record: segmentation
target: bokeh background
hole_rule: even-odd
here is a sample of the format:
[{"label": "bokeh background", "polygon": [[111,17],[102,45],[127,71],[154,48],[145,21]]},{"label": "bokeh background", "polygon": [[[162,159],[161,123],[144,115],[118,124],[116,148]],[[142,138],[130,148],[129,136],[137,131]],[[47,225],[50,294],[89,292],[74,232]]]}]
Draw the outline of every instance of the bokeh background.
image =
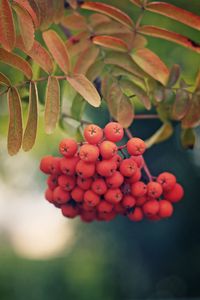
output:
[{"label": "bokeh background", "polygon": [[[46,178],[37,170],[41,156],[48,154],[58,154],[57,146],[61,138],[66,137],[67,133],[58,128],[54,134],[50,136],[44,134],[42,118],[40,122],[40,128],[35,148],[29,153],[21,152],[14,157],[9,157],[6,148],[7,114],[5,99],[2,99],[2,107],[0,111],[0,289],[0,300],[50,300],[61,299],[90,300],[175,299],[200,299],[200,201],[199,193],[200,171],[200,130],[196,129],[197,139],[194,150],[183,150],[180,144],[180,129],[178,124],[174,123],[175,133],[169,140],[148,150],[145,156],[153,175],[166,170],[176,173],[179,181],[185,186],[185,197],[183,201],[176,205],[175,213],[171,219],[158,222],[150,222],[146,221],[136,224],[120,216],[110,223],[99,223],[85,224],[77,220],[68,220],[63,218],[58,210],[45,201],[43,196]],[[157,53],[170,68],[175,63],[180,64],[184,79],[189,83],[193,84],[200,64],[200,56],[182,47],[163,40],[149,38],[149,47]],[[142,23],[162,26],[188,36],[200,43],[200,33],[176,22],[152,13],[147,13]],[[149,137],[161,124],[159,120],[136,120],[131,128],[133,133],[144,138]],[[94,109],[87,107],[84,118],[104,126],[108,120],[108,114],[104,108]],[[127,1],[112,0],[103,2],[109,3],[121,8],[135,19],[139,10]],[[200,14],[200,0],[185,1],[181,0],[166,1]],[[7,73],[14,78],[19,78],[19,74],[7,69]],[[68,101],[66,93],[63,93],[63,103]],[[41,116],[43,109],[41,105]]]}]

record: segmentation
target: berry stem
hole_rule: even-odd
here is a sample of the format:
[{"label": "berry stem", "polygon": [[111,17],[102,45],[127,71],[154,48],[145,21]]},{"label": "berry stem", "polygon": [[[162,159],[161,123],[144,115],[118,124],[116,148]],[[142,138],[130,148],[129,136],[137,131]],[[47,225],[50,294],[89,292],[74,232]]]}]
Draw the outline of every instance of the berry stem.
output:
[{"label": "berry stem", "polygon": [[156,114],[137,114],[139,115],[135,115],[135,119],[141,120],[140,119],[142,120],[145,119],[159,119],[159,116]]},{"label": "berry stem", "polygon": [[[154,177],[151,173],[143,156],[144,162],[144,164],[143,169],[147,176],[149,181],[151,181],[149,182],[153,181]],[[130,130],[129,129],[125,129],[125,132],[128,138],[131,139],[133,136]]]}]

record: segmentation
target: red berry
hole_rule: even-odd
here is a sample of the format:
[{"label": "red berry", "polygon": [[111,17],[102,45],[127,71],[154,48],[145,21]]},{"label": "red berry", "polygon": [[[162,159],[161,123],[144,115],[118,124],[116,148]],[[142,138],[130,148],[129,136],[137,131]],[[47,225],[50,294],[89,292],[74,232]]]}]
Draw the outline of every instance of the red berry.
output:
[{"label": "red berry", "polygon": [[71,176],[75,174],[76,166],[79,160],[79,158],[77,157],[72,157],[70,158],[62,158],[60,161],[60,168],[62,173],[65,174],[69,176]]},{"label": "red berry", "polygon": [[103,201],[100,202],[97,207],[97,210],[102,213],[108,213],[112,211],[113,210],[113,206],[110,202],[109,204],[108,202],[103,200]]},{"label": "red berry", "polygon": [[96,212],[94,211],[82,211],[81,215],[80,216],[81,220],[84,222],[89,223],[95,220],[96,218]]},{"label": "red berry", "polygon": [[81,210],[85,212],[85,211],[88,212],[96,212],[96,207],[94,206],[88,205],[88,203],[84,202],[82,203],[81,204]]},{"label": "red berry", "polygon": [[95,171],[95,164],[91,163],[87,163],[82,160],[81,160],[77,163],[76,168],[76,172],[78,176],[85,178],[92,177],[94,175]]},{"label": "red berry", "polygon": [[128,209],[129,208],[131,208],[135,206],[136,202],[136,200],[133,196],[129,195],[125,195],[123,198],[122,203],[123,206]]},{"label": "red berry", "polygon": [[53,192],[53,196],[54,202],[59,203],[57,204],[62,204],[68,202],[70,199],[70,195],[68,191],[64,191],[61,187],[58,186]]},{"label": "red berry", "polygon": [[71,192],[71,197],[74,201],[78,202],[82,202],[83,200],[84,194],[84,190],[82,189],[78,186],[76,186],[76,188],[75,186]]},{"label": "red berry", "polygon": [[139,181],[131,185],[131,192],[134,197],[144,197],[142,196],[146,195],[147,191],[147,187],[146,184],[141,181]]},{"label": "red berry", "polygon": [[160,174],[157,178],[157,182],[161,184],[163,188],[163,191],[167,191],[172,190],[176,183],[176,177],[172,174],[168,172],[164,172]]},{"label": "red berry", "polygon": [[66,217],[70,218],[74,218],[79,214],[79,210],[78,207],[74,206],[70,204],[65,204],[61,206],[61,210],[63,215]]},{"label": "red berry", "polygon": [[147,197],[145,196],[140,197],[136,198],[136,206],[140,206],[138,207],[143,206],[144,203],[147,202]]},{"label": "red berry", "polygon": [[79,150],[79,155],[80,159],[81,159],[86,162],[91,163],[93,163],[98,159],[99,155],[99,148],[97,146],[88,144],[84,144],[86,145],[82,145]]},{"label": "red berry", "polygon": [[97,220],[100,221],[109,221],[113,220],[116,216],[116,212],[114,210],[108,213],[104,213],[98,212],[97,216]]},{"label": "red berry", "polygon": [[102,159],[109,159],[113,157],[113,156],[117,154],[118,148],[113,142],[109,141],[103,141],[100,145],[99,147],[101,156],[104,158]]},{"label": "red berry", "polygon": [[52,190],[48,188],[45,192],[45,199],[51,203],[53,203],[54,200],[53,195],[53,190]]},{"label": "red berry", "polygon": [[104,129],[104,133],[107,140],[114,142],[118,142],[122,139],[124,135],[124,131],[122,126],[119,123],[115,122],[111,122],[107,124]]},{"label": "red berry", "polygon": [[147,185],[147,195],[150,197],[155,198],[159,198],[161,195],[163,191],[161,184],[156,182],[149,182]]},{"label": "red berry", "polygon": [[91,190],[89,190],[85,192],[84,197],[84,201],[87,205],[92,207],[97,206],[100,201],[100,196],[96,194],[96,193]]},{"label": "red berry", "polygon": [[111,159],[112,161],[116,162],[117,166],[118,167],[119,167],[122,160],[123,160],[121,156],[119,154],[115,154]]},{"label": "red berry", "polygon": [[121,215],[125,215],[126,211],[125,207],[122,205],[122,202],[119,202],[115,204],[114,207],[115,212]]},{"label": "red berry", "polygon": [[77,184],[81,189],[86,190],[90,189],[91,186],[93,181],[92,178],[83,178],[78,176],[77,179]]},{"label": "red berry", "polygon": [[129,213],[128,214],[128,218],[132,221],[138,222],[142,220],[144,216],[143,215],[142,209],[138,207],[137,206],[134,210]]},{"label": "red berry", "polygon": [[124,178],[119,171],[117,171],[111,176],[106,178],[106,183],[109,188],[117,188],[121,186],[124,181]]},{"label": "red berry", "polygon": [[100,178],[96,179],[93,182],[91,187],[94,192],[99,195],[101,195],[105,194],[105,193],[107,190],[107,186],[104,179]]},{"label": "red berry", "polygon": [[58,186],[58,176],[56,175],[50,175],[47,180],[47,184],[50,189],[53,190]]},{"label": "red berry", "polygon": [[148,216],[149,215],[156,215],[158,213],[159,209],[159,202],[156,200],[152,200],[148,201],[144,204],[142,208],[143,208],[143,210],[144,214]]},{"label": "red berry", "polygon": [[158,213],[161,218],[167,218],[171,217],[172,213],[173,215],[173,210],[174,210],[172,205],[169,201],[165,200],[160,200],[159,203],[159,211]]},{"label": "red berry", "polygon": [[96,170],[99,175],[106,177],[112,176],[115,172],[117,168],[117,164],[114,161],[110,160],[101,160],[103,161],[98,161],[96,165]]},{"label": "red berry", "polygon": [[58,183],[61,188],[66,191],[71,191],[75,186],[76,182],[74,177],[69,176],[65,175],[62,175],[58,177]]},{"label": "red berry", "polygon": [[178,202],[182,199],[184,195],[184,191],[182,186],[180,184],[176,183],[172,190],[165,192],[164,191],[164,195],[165,199],[170,201],[174,203],[177,202]]},{"label": "red berry", "polygon": [[137,165],[136,164],[132,159],[128,158],[129,159],[124,159],[120,164],[120,171],[123,176],[130,177],[135,173],[137,169]]},{"label": "red berry", "polygon": [[84,136],[86,141],[91,144],[96,144],[100,142],[102,140],[103,136],[103,130],[98,126],[94,124],[90,124],[89,126],[88,124],[84,130]]},{"label": "red berry", "polygon": [[71,139],[64,139],[60,142],[59,146],[59,150],[62,155],[66,157],[73,157],[77,151],[78,147],[77,142]]},{"label": "red berry", "polygon": [[137,156],[135,155],[141,155],[145,152],[146,148],[146,144],[145,143],[142,139],[138,138],[132,138],[128,141],[127,146],[127,150],[129,154],[135,156],[133,155]]},{"label": "red berry", "polygon": [[123,196],[123,195],[120,189],[118,188],[114,189],[108,189],[104,196],[106,201],[107,201],[112,204],[115,204],[121,201]]}]

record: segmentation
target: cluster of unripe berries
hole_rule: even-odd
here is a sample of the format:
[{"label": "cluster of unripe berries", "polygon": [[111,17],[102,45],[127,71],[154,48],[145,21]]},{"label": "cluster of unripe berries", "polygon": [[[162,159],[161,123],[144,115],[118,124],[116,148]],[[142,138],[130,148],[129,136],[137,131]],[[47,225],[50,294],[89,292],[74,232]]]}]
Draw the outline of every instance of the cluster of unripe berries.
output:
[{"label": "cluster of unripe berries", "polygon": [[60,142],[59,150],[62,157],[44,156],[40,163],[40,168],[42,172],[49,175],[47,181],[48,188],[45,193],[45,198],[57,207],[61,209],[63,215],[69,218],[74,218],[79,215],[82,221],[89,222],[96,220],[103,221],[109,221],[115,218],[119,214],[127,217],[132,221],[141,221],[144,217],[153,220],[157,220],[170,217],[173,213],[173,203],[180,201],[183,197],[184,193],[182,186],[176,182],[176,178],[173,174],[166,172],[160,174],[155,180],[145,183],[142,179],[142,174],[145,163],[142,155],[146,149],[146,145],[142,139],[135,137],[131,138],[125,146],[117,146],[117,143],[121,141],[124,135],[124,131],[121,125],[116,122],[110,122],[102,129],[95,124],[91,124],[86,127],[84,131],[85,142],[79,144],[75,141],[71,139],[65,139]]}]

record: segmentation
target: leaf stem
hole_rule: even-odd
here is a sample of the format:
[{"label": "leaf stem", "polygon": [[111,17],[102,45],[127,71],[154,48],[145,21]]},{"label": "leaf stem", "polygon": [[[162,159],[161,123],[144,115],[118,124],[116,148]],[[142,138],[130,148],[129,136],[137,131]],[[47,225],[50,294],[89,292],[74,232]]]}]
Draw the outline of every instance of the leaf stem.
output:
[{"label": "leaf stem", "polygon": [[[151,173],[143,156],[144,162],[143,169],[147,176],[149,181],[151,182],[155,178]],[[128,138],[131,139],[133,136],[130,130],[129,129],[125,129],[125,132]]]}]

